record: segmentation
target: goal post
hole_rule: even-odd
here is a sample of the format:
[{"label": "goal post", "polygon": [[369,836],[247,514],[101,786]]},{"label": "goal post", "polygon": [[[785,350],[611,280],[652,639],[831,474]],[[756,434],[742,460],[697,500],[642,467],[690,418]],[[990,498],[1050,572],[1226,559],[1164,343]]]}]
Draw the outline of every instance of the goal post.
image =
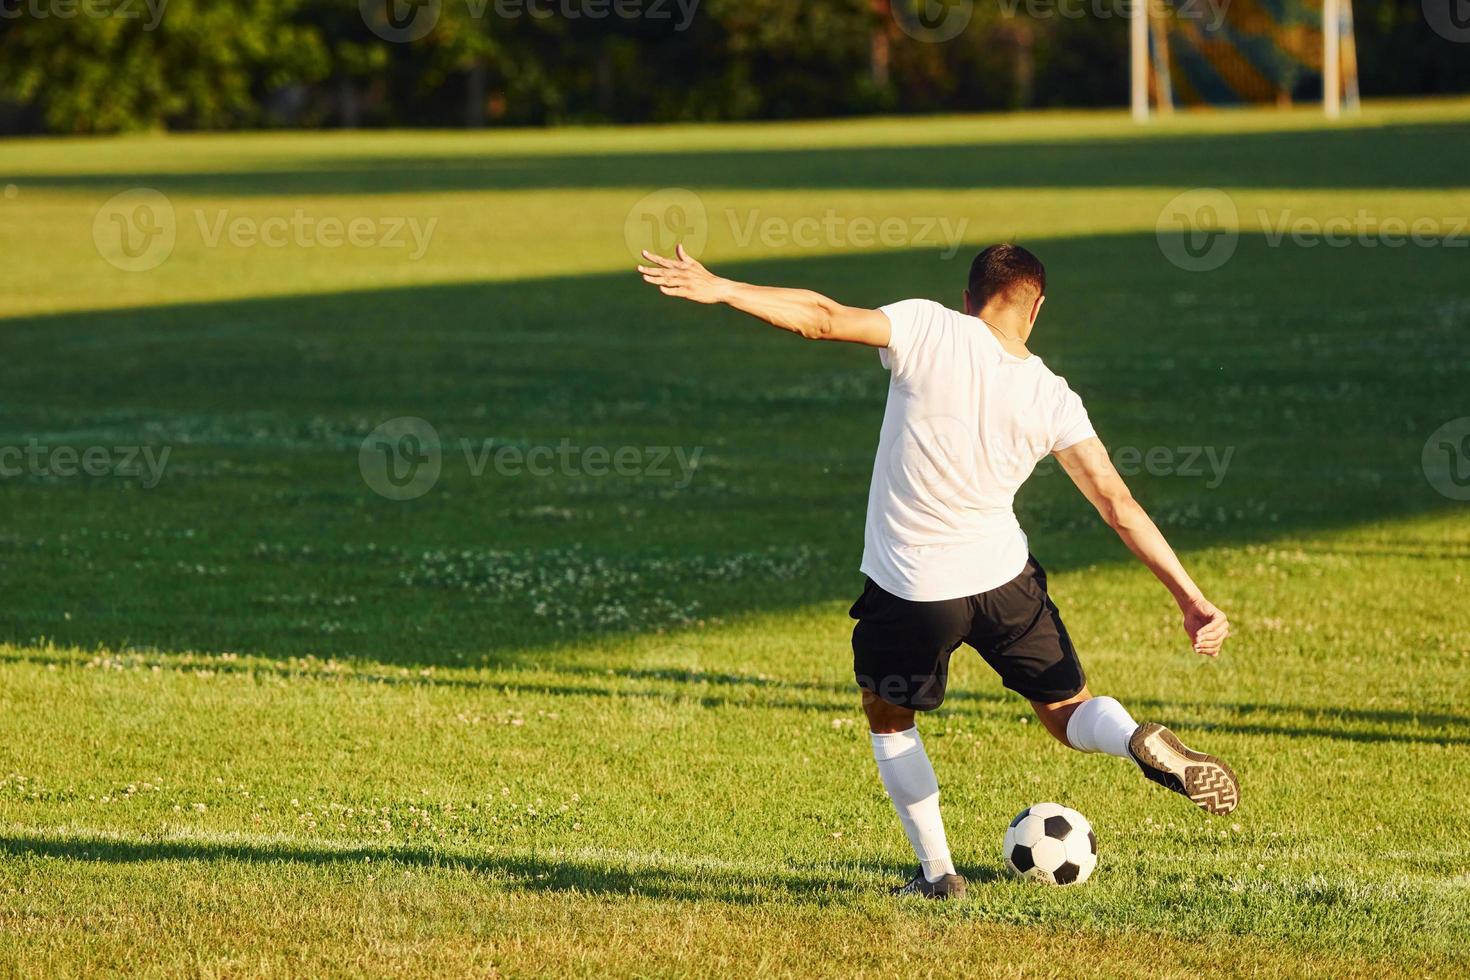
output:
[{"label": "goal post", "polygon": [[1141,122],[1172,110],[1175,103],[1191,106],[1320,103],[1329,119],[1358,108],[1357,67],[1352,0],[1135,0],[1129,4],[1130,38],[1131,110],[1134,119]]}]

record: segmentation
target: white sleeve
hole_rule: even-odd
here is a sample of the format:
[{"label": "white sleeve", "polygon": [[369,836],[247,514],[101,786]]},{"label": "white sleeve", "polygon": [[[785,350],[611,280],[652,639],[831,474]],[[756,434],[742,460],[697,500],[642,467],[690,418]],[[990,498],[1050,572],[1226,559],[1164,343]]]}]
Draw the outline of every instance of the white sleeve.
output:
[{"label": "white sleeve", "polygon": [[1053,430],[1055,434],[1051,451],[1060,452],[1096,435],[1088,414],[1080,398],[1063,380],[1059,378],[1059,395]]},{"label": "white sleeve", "polygon": [[899,378],[911,377],[920,352],[935,332],[935,325],[944,308],[933,301],[922,299],[909,299],[880,307],[890,322],[891,334],[889,344],[879,352],[882,365]]}]

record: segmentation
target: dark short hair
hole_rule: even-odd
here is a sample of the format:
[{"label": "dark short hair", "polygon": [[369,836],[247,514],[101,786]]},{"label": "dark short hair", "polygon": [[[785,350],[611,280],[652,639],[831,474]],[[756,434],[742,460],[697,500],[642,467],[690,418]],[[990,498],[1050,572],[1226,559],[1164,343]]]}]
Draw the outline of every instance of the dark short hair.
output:
[{"label": "dark short hair", "polygon": [[1027,249],[1015,244],[997,244],[987,248],[978,254],[971,265],[968,284],[971,300],[978,309],[995,297],[1008,295],[1019,286],[1035,289],[1038,295],[1046,295],[1046,271],[1040,260]]}]

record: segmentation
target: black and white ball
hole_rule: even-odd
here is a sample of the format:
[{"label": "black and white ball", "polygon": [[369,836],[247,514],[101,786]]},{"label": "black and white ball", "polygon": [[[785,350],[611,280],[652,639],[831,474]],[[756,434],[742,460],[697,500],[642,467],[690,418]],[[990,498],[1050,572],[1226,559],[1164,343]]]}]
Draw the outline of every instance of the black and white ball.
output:
[{"label": "black and white ball", "polygon": [[1096,839],[1089,822],[1075,810],[1050,802],[1034,805],[1022,811],[1012,821],[1004,836],[1003,849],[1006,864],[1011,872],[1023,878],[1052,885],[1070,885],[1085,882],[1098,864]]}]

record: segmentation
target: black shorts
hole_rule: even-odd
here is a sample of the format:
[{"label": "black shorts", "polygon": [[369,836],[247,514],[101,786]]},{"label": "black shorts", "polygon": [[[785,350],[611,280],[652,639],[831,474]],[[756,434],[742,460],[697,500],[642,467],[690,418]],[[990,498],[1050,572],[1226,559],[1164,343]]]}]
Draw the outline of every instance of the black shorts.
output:
[{"label": "black shorts", "polygon": [[864,592],[849,612],[858,621],[853,632],[854,668],[858,685],[889,703],[918,710],[933,710],[944,701],[950,656],[962,642],[971,645],[1001,677],[1004,686],[1032,701],[1050,703],[1073,698],[1086,685],[1083,671],[1058,609],[1047,594],[1045,572],[1032,556],[1024,568],[1010,583],[974,596],[937,601],[912,601],[895,596],[868,579]]}]

